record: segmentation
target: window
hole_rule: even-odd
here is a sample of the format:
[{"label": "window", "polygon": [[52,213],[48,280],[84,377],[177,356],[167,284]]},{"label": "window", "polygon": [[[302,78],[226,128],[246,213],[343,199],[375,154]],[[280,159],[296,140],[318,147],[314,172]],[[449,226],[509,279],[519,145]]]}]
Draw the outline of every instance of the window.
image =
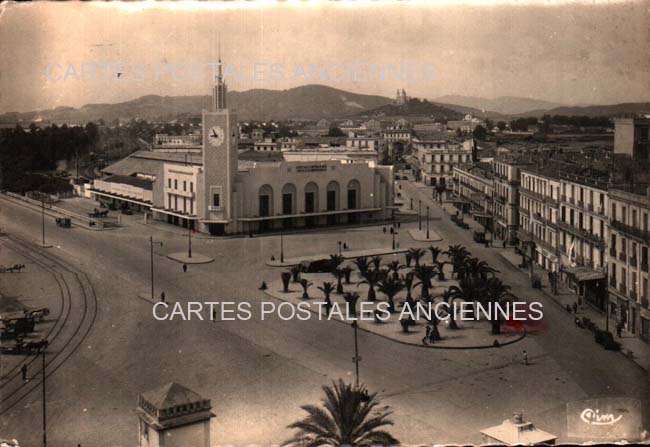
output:
[{"label": "window", "polygon": [[170,188],[171,190],[172,184],[172,179],[170,179],[172,178],[168,179],[168,188]]},{"label": "window", "polygon": [[220,197],[220,193],[213,193],[212,198],[212,206],[216,208],[218,208],[221,206]]},{"label": "window", "polygon": [[187,182],[185,181],[183,181],[183,191],[187,191]]},{"label": "window", "polygon": [[174,179],[174,189],[178,189],[178,180],[176,179]]},{"label": "window", "polygon": [[193,182],[190,182],[190,192],[193,192]]},{"label": "window", "polygon": [[222,186],[210,186],[210,201],[209,210],[213,211],[217,211],[221,210],[222,206]]}]

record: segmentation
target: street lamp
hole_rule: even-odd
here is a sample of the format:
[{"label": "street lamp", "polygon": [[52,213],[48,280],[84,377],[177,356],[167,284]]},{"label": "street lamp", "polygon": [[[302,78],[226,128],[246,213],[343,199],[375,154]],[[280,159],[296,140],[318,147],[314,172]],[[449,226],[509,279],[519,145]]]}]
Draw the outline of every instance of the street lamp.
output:
[{"label": "street lamp", "polygon": [[47,447],[46,414],[46,366],[45,359],[46,349],[48,344],[47,340],[43,340],[43,347],[41,348],[42,362],[42,419],[43,443],[43,447]]},{"label": "street lamp", "polygon": [[45,246],[45,208],[44,201],[45,200],[41,199],[42,211],[42,245]]},{"label": "street lamp", "polygon": [[151,276],[151,300],[153,301],[155,300],[154,293],[154,267],[153,250],[154,244],[161,246],[163,246],[163,243],[158,241],[154,242],[152,236],[150,236],[150,254]]},{"label": "street lamp", "polygon": [[426,237],[427,241],[430,237],[429,226],[429,206],[426,206],[426,211],[427,215],[426,222]]},{"label": "street lamp", "polygon": [[397,231],[393,231],[392,234],[392,249],[395,250],[396,248],[396,236],[398,233]]},{"label": "street lamp", "polygon": [[191,236],[192,230],[190,225],[190,221],[191,220],[187,219],[188,231],[188,258],[190,258],[192,257],[192,253]]},{"label": "street lamp", "polygon": [[339,255],[342,255],[342,242],[340,241],[338,241]]},{"label": "street lamp", "polygon": [[421,206],[421,200],[418,200],[419,207],[418,208],[419,227],[419,230],[422,231]]},{"label": "street lamp", "polygon": [[352,326],[354,331],[354,344],[355,354],[352,360],[355,364],[356,384],[356,388],[359,389],[359,362],[361,361],[361,357],[358,352],[358,326],[356,320],[352,322]]},{"label": "street lamp", "polygon": [[281,251],[280,255],[280,259],[281,263],[284,263],[284,258],[283,239],[283,230],[281,227],[280,234],[280,251]]}]

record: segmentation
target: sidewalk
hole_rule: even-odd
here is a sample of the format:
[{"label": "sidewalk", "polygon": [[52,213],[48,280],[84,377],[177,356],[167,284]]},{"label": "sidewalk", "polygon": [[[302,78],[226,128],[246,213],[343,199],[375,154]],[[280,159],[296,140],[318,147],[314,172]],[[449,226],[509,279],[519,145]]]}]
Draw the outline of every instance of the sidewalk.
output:
[{"label": "sidewalk", "polygon": [[[650,346],[639,338],[624,331],[622,338],[615,337],[622,347],[621,352],[629,357],[642,368],[650,372]],[[542,285],[542,292],[544,293],[562,307],[571,306],[578,301],[578,296],[569,288],[564,283],[560,282],[557,295],[552,293],[547,273],[547,271],[536,265],[533,272],[541,279]],[[576,316],[581,319],[586,317],[596,324],[598,328],[605,330],[607,326],[605,314],[597,310],[587,303],[584,303],[578,307],[577,315],[566,313],[573,318]],[[523,257],[517,254],[512,250],[500,251],[499,255],[521,271],[522,274],[528,275],[529,268],[523,269],[518,267]],[[616,321],[610,318],[609,325],[609,331],[615,335],[615,329]]]},{"label": "sidewalk", "polygon": [[[407,252],[409,248],[397,248],[394,250],[390,248],[380,248],[378,249],[354,250],[342,251],[341,255],[346,259],[355,259],[359,257],[365,256],[367,257],[393,255]],[[322,253],[324,254],[313,255],[297,258],[285,258],[283,263],[279,259],[267,261],[266,265],[273,267],[289,267],[297,265],[305,261],[315,261],[329,258],[332,253]]]}]

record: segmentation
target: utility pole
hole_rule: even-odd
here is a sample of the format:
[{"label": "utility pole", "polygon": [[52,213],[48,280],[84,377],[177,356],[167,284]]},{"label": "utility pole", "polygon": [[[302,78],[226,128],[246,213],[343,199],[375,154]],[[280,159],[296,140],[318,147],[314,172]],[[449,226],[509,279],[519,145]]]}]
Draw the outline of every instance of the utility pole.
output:
[{"label": "utility pole", "polygon": [[154,254],[153,250],[154,244],[161,246],[164,244],[161,242],[154,242],[152,236],[150,236],[150,255],[151,277],[151,300],[155,302],[154,287],[154,261],[153,254]]},{"label": "utility pole", "polygon": [[429,226],[429,206],[426,206],[426,211],[427,215],[426,222],[426,237],[427,241],[430,237]]},{"label": "utility pole", "polygon": [[188,218],[187,222],[188,228],[188,258],[190,258],[192,257],[192,253],[191,236],[192,230],[190,225],[190,221]]},{"label": "utility pole", "polygon": [[284,263],[284,258],[283,239],[283,229],[281,229],[280,232],[280,249],[281,251],[280,255],[280,259],[281,263]]},{"label": "utility pole", "polygon": [[42,426],[43,434],[43,447],[47,447],[46,412],[46,366],[45,359],[46,349],[44,346],[41,351],[42,357],[42,420],[43,428]]},{"label": "utility pole", "polygon": [[356,385],[357,390],[359,387],[359,363],[361,359],[358,352],[358,326],[356,320],[352,322],[352,326],[354,331],[354,344],[355,354],[353,360],[355,363]]},{"label": "utility pole", "polygon": [[45,208],[44,201],[42,198],[41,202],[42,206],[42,244],[44,247],[45,243]]}]

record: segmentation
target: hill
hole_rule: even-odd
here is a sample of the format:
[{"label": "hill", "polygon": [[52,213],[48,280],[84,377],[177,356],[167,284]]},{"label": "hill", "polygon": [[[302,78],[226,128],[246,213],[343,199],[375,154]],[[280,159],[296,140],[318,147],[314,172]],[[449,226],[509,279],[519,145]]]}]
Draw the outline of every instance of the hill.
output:
[{"label": "hill", "polygon": [[458,95],[446,95],[435,99],[437,102],[446,103],[475,108],[485,112],[489,111],[496,112],[503,115],[513,115],[522,114],[533,110],[550,109],[563,106],[562,104],[530,98],[526,98],[510,96],[503,96],[491,99],[479,97]]},{"label": "hill", "polygon": [[526,116],[535,116],[540,117],[545,114],[552,115],[577,116],[582,116],[597,117],[601,116],[612,117],[620,117],[650,113],[650,102],[641,102],[637,103],[625,103],[609,105],[600,105],[577,107],[564,106],[550,109],[534,110],[517,115],[521,117]]},{"label": "hill", "polygon": [[[391,99],[380,96],[357,94],[320,85],[309,85],[285,90],[254,89],[241,92],[233,91],[228,93],[228,106],[236,111],[240,119],[244,120],[337,118],[352,115],[364,110],[373,109],[389,103]],[[21,120],[27,123],[38,119],[46,121],[80,123],[102,119],[109,122],[115,119],[129,119],[138,118],[150,120],[173,120],[179,115],[200,114],[201,110],[209,108],[210,96],[168,96],[148,95],[130,101],[113,104],[88,104],[79,108],[63,107],[46,110],[21,113],[11,112],[0,115],[0,122],[14,122]]]},{"label": "hill", "polygon": [[411,98],[409,101],[402,105],[392,104],[387,104],[358,114],[357,116],[377,118],[414,117],[412,116],[425,117],[439,119],[455,120],[462,119],[465,114],[451,108],[435,103],[415,98]]}]

